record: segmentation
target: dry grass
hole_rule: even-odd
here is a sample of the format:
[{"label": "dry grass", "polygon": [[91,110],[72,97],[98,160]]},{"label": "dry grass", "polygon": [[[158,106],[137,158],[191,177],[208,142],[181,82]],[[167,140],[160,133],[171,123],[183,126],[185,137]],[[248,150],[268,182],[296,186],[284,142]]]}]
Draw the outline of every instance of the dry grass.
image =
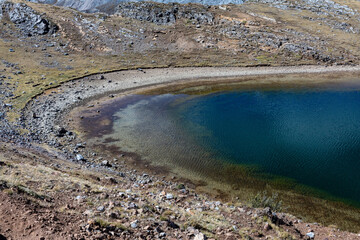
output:
[{"label": "dry grass", "polygon": [[[48,5],[37,4],[26,2],[38,12],[43,12],[60,26],[61,37],[50,41],[70,42],[74,49],[69,56],[65,56],[52,48],[48,48],[47,53],[52,54],[51,58],[44,57],[44,52],[37,50],[33,53],[31,47],[25,45],[17,39],[8,39],[8,43],[0,39],[1,59],[18,63],[23,75],[13,75],[13,79],[8,81],[15,90],[13,98],[9,100],[15,107],[13,112],[8,115],[13,120],[19,116],[19,112],[27,103],[32,98],[48,89],[53,88],[66,81],[95,73],[118,70],[159,67],[178,67],[195,66],[199,67],[210,66],[242,66],[271,65],[275,66],[284,65],[314,64],[314,60],[304,59],[295,55],[288,59],[279,58],[276,53],[270,53],[264,52],[258,56],[239,52],[234,53],[231,49],[202,49],[197,47],[188,51],[184,50],[173,51],[165,50],[160,45],[158,50],[154,50],[143,52],[134,51],[130,49],[126,52],[116,55],[110,55],[105,52],[87,51],[82,50],[83,44],[82,39],[84,30],[72,22],[75,16],[81,16],[94,21],[99,21],[92,15],[78,12],[73,10],[60,8]],[[360,40],[357,34],[344,33],[339,30],[334,30],[327,26],[320,25],[316,22],[304,20],[304,16],[310,17],[312,13],[305,11],[285,11],[259,4],[250,3],[239,6],[232,6],[230,12],[223,17],[234,19],[251,20],[255,19],[265,26],[269,26],[275,29],[286,27],[317,36],[330,42],[329,53],[333,51],[331,46],[338,47],[339,43],[349,51],[358,56]],[[113,31],[121,27],[136,29],[140,26],[138,21],[116,17],[112,17],[100,23],[106,29]],[[192,26],[179,24],[175,28],[189,36],[198,34]],[[277,19],[277,24],[247,15],[243,12],[253,12],[259,15]],[[46,67],[39,62],[58,62],[63,69]],[[173,26],[159,26],[152,24],[148,24],[154,31],[161,30],[171,30]],[[355,1],[346,1],[347,4],[360,9],[359,3]],[[8,48],[14,48],[16,52],[11,54]],[[72,66],[70,70],[65,69],[64,66]],[[179,38],[175,34],[169,38]],[[15,2],[22,2],[21,0]]]}]

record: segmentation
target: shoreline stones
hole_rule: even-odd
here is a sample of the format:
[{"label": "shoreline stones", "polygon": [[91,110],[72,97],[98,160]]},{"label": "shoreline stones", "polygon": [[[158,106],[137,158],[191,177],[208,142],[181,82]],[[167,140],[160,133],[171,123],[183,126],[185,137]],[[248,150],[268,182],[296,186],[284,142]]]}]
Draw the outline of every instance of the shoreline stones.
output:
[{"label": "shoreline stones", "polygon": [[76,156],[76,160],[79,161],[84,161],[85,159],[81,154],[77,154]]}]

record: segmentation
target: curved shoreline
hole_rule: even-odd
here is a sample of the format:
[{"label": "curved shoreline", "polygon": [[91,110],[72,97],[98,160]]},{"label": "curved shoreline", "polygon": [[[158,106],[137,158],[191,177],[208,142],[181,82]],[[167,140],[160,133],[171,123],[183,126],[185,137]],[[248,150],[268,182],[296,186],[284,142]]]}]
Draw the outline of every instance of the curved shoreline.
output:
[{"label": "curved shoreline", "polygon": [[[227,68],[223,67],[219,68],[168,68],[132,70],[93,75],[64,83],[56,88],[47,90],[44,94],[38,96],[28,103],[22,114],[27,127],[34,135],[36,139],[41,140],[44,135],[51,133],[49,130],[59,124],[59,120],[64,114],[76,106],[83,105],[95,98],[97,99],[107,95],[120,94],[133,90],[146,90],[163,87],[166,91],[168,86],[173,85],[192,84],[214,84],[222,81],[229,82],[243,82],[249,80],[254,80],[250,84],[275,84],[299,83],[303,84],[312,83],[319,83],[329,81],[328,77],[333,75],[337,77],[336,81],[341,82],[343,77],[347,75],[351,78],[355,78],[360,75],[360,66],[332,66],[328,67],[320,66],[303,66],[301,67],[281,67],[241,68],[233,67]],[[315,77],[309,82],[308,80],[303,81],[300,77],[295,81],[279,77],[277,80],[269,81],[261,76],[293,76],[298,74]],[[327,77],[321,78],[324,73]],[[258,79],[250,79],[256,77]]]},{"label": "curved shoreline", "polygon": [[[68,131],[72,131],[74,119],[68,118],[67,113],[77,107],[88,108],[92,111],[101,106],[102,101],[110,101],[116,97],[125,95],[131,92],[140,92],[157,89],[160,87],[169,90],[171,86],[180,86],[181,88],[189,84],[195,84],[199,85],[223,82],[250,82],[256,86],[268,83],[273,84],[283,84],[290,83],[299,84],[320,83],[332,81],[339,82],[344,81],[340,76],[350,79],[359,79],[360,71],[360,66],[352,67],[337,66],[333,67],[303,66],[305,67],[267,67],[259,69],[247,68],[178,68],[154,69],[123,71],[105,74],[100,74],[69,82],[63,84],[58,88],[49,90],[32,101],[25,109],[24,116],[27,127],[34,134],[30,136],[35,143],[45,143],[51,147],[57,148],[68,159],[76,162],[76,144],[80,143],[84,140],[76,136],[79,134],[64,134],[64,137],[58,138],[59,129],[64,128]],[[86,161],[83,165],[88,168],[102,165],[92,161]],[[85,158],[90,159],[93,152],[85,150],[86,151],[79,151]],[[288,78],[283,76],[295,76],[295,79]],[[272,76],[271,82],[268,78],[262,76]],[[305,76],[307,80],[303,80],[301,76]],[[332,79],[336,76],[336,80]]]}]

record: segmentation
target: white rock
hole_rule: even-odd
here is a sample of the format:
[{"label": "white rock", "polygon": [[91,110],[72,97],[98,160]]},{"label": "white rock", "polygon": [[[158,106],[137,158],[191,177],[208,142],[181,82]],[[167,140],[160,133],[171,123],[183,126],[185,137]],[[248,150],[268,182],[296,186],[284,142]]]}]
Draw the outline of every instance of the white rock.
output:
[{"label": "white rock", "polygon": [[166,199],[170,200],[174,198],[172,194],[171,193],[167,193],[169,194],[166,194]]},{"label": "white rock", "polygon": [[306,234],[310,239],[314,239],[315,235],[313,232],[310,232]]},{"label": "white rock", "polygon": [[76,157],[77,160],[79,161],[83,161],[85,159],[81,154],[77,154]]},{"label": "white rock", "polygon": [[200,234],[196,234],[194,240],[205,240],[208,238],[202,233],[198,233]]},{"label": "white rock", "polygon": [[131,221],[131,225],[130,223],[131,228],[137,228],[138,224],[137,226],[138,221],[137,220],[132,222]]}]

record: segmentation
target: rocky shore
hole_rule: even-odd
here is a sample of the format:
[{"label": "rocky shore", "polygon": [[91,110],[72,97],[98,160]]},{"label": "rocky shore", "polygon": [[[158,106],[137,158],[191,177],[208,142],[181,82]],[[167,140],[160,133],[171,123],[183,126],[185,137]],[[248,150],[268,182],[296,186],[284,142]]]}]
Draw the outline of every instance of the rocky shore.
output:
[{"label": "rocky shore", "polygon": [[[317,224],[307,224],[292,216],[280,213],[274,213],[269,209],[255,209],[235,200],[225,203],[213,200],[205,195],[197,194],[192,187],[177,181],[176,177],[155,175],[141,167],[135,168],[133,156],[120,153],[114,157],[90,148],[73,127],[73,119],[66,116],[70,110],[78,106],[89,108],[96,108],[90,100],[97,102],[99,97],[110,99],[127,93],[165,84],[187,84],[193,82],[201,84],[222,80],[245,81],[242,77],[273,74],[277,75],[306,74],[322,74],[336,71],[346,73],[360,71],[358,67],[282,67],[278,68],[262,68],[258,69],[234,68],[142,69],[91,76],[64,84],[34,99],[25,109],[22,116],[22,121],[30,132],[27,136],[32,145],[45,144],[53,149],[61,159],[72,162],[79,168],[100,174],[96,181],[107,182],[99,193],[83,192],[72,193],[73,203],[68,207],[84,215],[78,234],[73,239],[90,238],[97,239],[117,237],[128,239],[140,237],[146,239],[162,238],[169,239],[195,239],[218,238],[235,239],[243,237],[254,239],[262,239],[280,236],[288,236],[294,239],[307,238],[311,240],[313,236],[334,239],[339,236],[332,228],[324,228]],[[349,239],[357,239],[358,235],[340,232]],[[252,84],[267,84],[265,79]],[[92,203],[90,207],[84,207],[88,201]]]},{"label": "rocky shore", "polygon": [[[77,126],[79,118],[73,111],[83,108],[97,112],[102,103],[130,93],[185,86],[237,81],[244,84],[317,84],[340,81],[345,78],[356,79],[359,75],[359,18],[357,1],[345,4],[335,1],[296,1],[248,1],[241,5],[213,6],[152,3],[116,3],[108,5],[108,1],[94,1],[81,11],[98,13],[88,14],[71,9],[36,3],[56,3],[44,1],[0,0],[0,217],[0,239],[243,239],[359,239],[355,215],[347,217],[348,212],[335,209],[332,213],[337,220],[345,218],[349,221],[340,226],[331,225],[326,227],[318,223],[306,223],[298,217],[283,213],[278,209],[265,208],[265,204],[277,200],[261,194],[259,208],[252,207],[251,201],[243,202],[236,198],[222,199],[196,191],[196,184],[138,159],[136,154],[107,150],[99,151],[88,143]],[[264,76],[280,76],[270,83]],[[80,8],[72,1],[65,1],[71,7]],[[354,232],[341,231],[340,227]]]},{"label": "rocky shore", "polygon": [[[345,66],[331,67],[305,66],[303,67],[278,67],[248,68],[176,68],[154,69],[142,69],[89,76],[81,79],[66,83],[50,92],[31,101],[24,110],[21,117],[24,127],[30,131],[29,137],[34,141],[38,141],[38,143],[45,143],[51,145],[58,145],[53,141],[60,135],[67,135],[71,140],[75,137],[66,133],[64,123],[62,116],[66,114],[69,110],[79,105],[85,105],[91,99],[107,95],[110,100],[120,93],[124,94],[128,91],[159,85],[168,84],[182,84],[196,82],[197,84],[213,82],[229,79],[238,79],[241,83],[241,77],[260,76],[302,74],[324,74],[334,72],[340,73],[355,72],[360,71],[360,67]],[[266,81],[259,81],[252,84],[266,84]],[[326,79],[316,81],[318,82],[327,81]],[[338,79],[337,81],[342,81],[345,79]]]},{"label": "rocky shore", "polygon": [[[326,228],[316,224],[308,224],[290,215],[271,211],[271,209],[256,209],[249,207],[248,203],[241,203],[235,199],[229,202],[217,201],[206,195],[196,193],[191,183],[187,184],[174,176],[162,176],[134,166],[134,160],[132,155],[119,154],[116,158],[88,147],[86,143],[76,132],[67,115],[70,109],[79,106],[90,108],[97,107],[88,101],[100,98],[108,99],[142,89],[175,84],[204,83],[223,81],[247,81],[245,77],[267,75],[316,74],[338,72],[345,74],[360,71],[358,67],[283,67],[279,68],[234,68],[142,69],[95,75],[65,83],[61,86],[48,91],[34,99],[25,108],[18,124],[30,131],[27,135],[15,134],[11,124],[2,128],[3,141],[13,141],[12,147],[5,148],[2,143],[2,166],[0,170],[7,181],[3,181],[1,198],[14,204],[23,205],[30,209],[26,214],[26,218],[41,217],[40,226],[52,229],[45,231],[35,230],[30,227],[19,232],[11,228],[5,229],[0,223],[0,229],[6,235],[21,239],[20,233],[30,234],[30,239],[39,239],[31,233],[46,235],[45,239],[58,239],[60,233],[68,239],[110,239],[114,238],[129,239],[139,238],[148,239],[204,239],[208,238],[231,239],[245,238],[250,239],[288,238],[299,239],[312,239],[315,235],[317,239],[337,239],[341,237],[348,239],[358,239],[358,235],[339,231],[335,228]],[[45,212],[38,212],[36,203],[39,199],[50,203],[42,207]],[[18,180],[21,184],[15,185],[10,176],[20,173]],[[44,178],[51,182],[52,188],[44,188]],[[25,181],[29,187],[28,178],[32,179],[31,189],[22,187]],[[67,212],[77,222],[64,220]],[[34,173],[37,168],[47,168],[39,175]],[[30,206],[22,202],[31,197]],[[266,79],[252,84],[266,84]],[[16,201],[8,199],[16,195]],[[5,192],[11,193],[8,197]],[[59,227],[64,224],[64,228]]]}]

